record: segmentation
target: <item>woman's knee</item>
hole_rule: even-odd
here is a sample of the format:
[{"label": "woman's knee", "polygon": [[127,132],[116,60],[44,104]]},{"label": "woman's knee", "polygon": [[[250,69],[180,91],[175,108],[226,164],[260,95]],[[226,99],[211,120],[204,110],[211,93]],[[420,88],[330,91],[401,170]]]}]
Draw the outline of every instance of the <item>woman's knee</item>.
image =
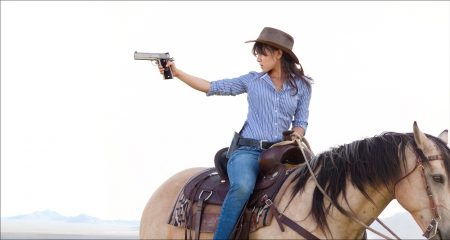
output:
[{"label": "woman's knee", "polygon": [[235,183],[232,187],[233,192],[237,195],[235,196],[245,197],[249,197],[252,192],[254,188],[254,183],[248,182],[238,182],[240,183]]}]

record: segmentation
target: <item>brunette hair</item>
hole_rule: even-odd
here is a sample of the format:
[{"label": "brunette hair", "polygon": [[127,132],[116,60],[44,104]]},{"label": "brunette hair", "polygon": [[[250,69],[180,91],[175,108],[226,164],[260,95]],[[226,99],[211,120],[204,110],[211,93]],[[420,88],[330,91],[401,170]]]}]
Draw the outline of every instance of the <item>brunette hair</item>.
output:
[{"label": "brunette hair", "polygon": [[[313,84],[313,79],[310,77],[305,75],[303,68],[300,63],[298,65],[294,61],[290,55],[283,52],[283,54],[280,60],[281,60],[282,78],[287,79],[288,84],[295,89],[294,95],[298,94],[298,87],[294,77],[291,75],[293,74],[302,80],[311,92],[311,86],[310,82],[305,79],[306,76]],[[271,45],[259,42],[255,42],[251,52],[255,57],[259,54],[263,54],[264,56],[268,56],[266,50],[270,51],[272,54],[279,49]]]}]

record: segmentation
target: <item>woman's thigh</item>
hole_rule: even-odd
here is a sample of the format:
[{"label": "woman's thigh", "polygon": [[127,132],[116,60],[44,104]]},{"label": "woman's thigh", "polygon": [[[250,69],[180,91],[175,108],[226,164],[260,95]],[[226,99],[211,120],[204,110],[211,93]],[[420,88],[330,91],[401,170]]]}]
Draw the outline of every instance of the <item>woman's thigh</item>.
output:
[{"label": "woman's thigh", "polygon": [[257,177],[260,171],[258,163],[258,158],[261,152],[262,151],[255,150],[251,147],[240,147],[230,158],[227,168],[228,173],[230,182],[232,188],[237,187],[245,187],[253,189]]}]

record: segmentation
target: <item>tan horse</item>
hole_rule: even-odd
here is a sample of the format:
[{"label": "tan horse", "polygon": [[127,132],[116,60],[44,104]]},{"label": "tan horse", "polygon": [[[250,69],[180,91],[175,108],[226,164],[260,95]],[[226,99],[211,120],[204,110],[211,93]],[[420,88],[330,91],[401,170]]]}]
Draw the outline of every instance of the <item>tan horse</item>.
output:
[{"label": "tan horse", "polygon": [[[284,183],[290,185],[276,207],[282,213],[319,238],[324,239],[361,239],[366,229],[342,213],[344,211],[354,213],[357,219],[369,226],[394,198],[411,214],[420,228],[425,232],[435,216],[430,208],[430,200],[437,205],[438,223],[430,226],[429,239],[450,239],[450,187],[449,183],[450,163],[450,150],[448,146],[448,131],[446,130],[437,137],[422,133],[414,122],[413,133],[386,133],[333,148],[314,157],[309,161],[320,185],[331,198],[334,204],[330,203],[318,189],[305,164],[300,166],[293,181]],[[204,168],[192,168],[180,172],[170,178],[154,192],[143,212],[140,225],[140,239],[184,239],[185,229],[167,224],[171,210],[180,191],[187,179]],[[302,239],[302,236],[285,225],[285,231],[281,232],[277,222],[273,218],[270,226],[263,227],[249,234],[251,239]],[[200,239],[211,239],[214,233],[200,233]],[[423,183],[428,185],[432,194],[430,199]],[[427,158],[439,154],[439,159]],[[420,177],[422,169],[425,177]]]}]

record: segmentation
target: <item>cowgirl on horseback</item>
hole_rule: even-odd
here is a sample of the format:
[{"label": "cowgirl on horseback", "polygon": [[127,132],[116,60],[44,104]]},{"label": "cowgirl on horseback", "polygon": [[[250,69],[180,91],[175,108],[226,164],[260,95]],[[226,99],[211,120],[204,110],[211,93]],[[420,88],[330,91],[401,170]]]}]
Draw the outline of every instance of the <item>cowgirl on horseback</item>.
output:
[{"label": "cowgirl on horseback", "polygon": [[[191,87],[204,93],[208,96],[217,95],[229,95],[233,96],[247,92],[248,110],[246,122],[240,133],[246,144],[239,145],[237,149],[231,153],[227,166],[227,170],[230,183],[230,189],[223,203],[218,225],[213,239],[229,239],[241,211],[252,192],[258,175],[260,171],[258,164],[258,158],[261,153],[272,145],[282,140],[282,132],[291,129],[305,136],[308,123],[312,78],[305,76],[303,69],[297,57],[292,51],[294,40],[289,34],[274,28],[265,27],[256,40],[251,40],[246,42],[254,42],[252,53],[256,56],[262,72],[250,72],[239,77],[219,80],[211,82],[188,74],[177,68],[174,62],[168,62],[166,66],[171,67],[173,76],[179,79]],[[164,69],[159,65],[160,74],[164,74]]]}]

